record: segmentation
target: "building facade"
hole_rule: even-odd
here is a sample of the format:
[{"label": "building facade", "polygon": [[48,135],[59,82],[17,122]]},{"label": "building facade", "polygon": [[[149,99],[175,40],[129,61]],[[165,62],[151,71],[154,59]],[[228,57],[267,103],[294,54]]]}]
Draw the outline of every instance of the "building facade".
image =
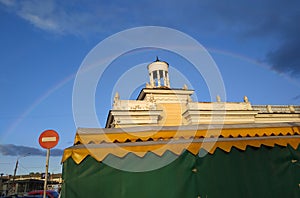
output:
[{"label": "building facade", "polygon": [[220,97],[216,95],[216,102],[203,102],[193,101],[191,96],[194,94],[194,90],[189,90],[185,84],[182,89],[172,89],[170,86],[168,71],[168,63],[158,60],[148,65],[148,71],[151,82],[146,84],[146,88],[142,89],[136,100],[120,100],[117,92],[114,101],[113,108],[109,113],[106,128],[114,128],[140,126],[175,126],[186,125],[209,124],[231,124],[254,123],[267,123],[290,122],[300,122],[300,106],[288,105],[252,105],[246,95],[241,102],[229,102],[221,101]]}]

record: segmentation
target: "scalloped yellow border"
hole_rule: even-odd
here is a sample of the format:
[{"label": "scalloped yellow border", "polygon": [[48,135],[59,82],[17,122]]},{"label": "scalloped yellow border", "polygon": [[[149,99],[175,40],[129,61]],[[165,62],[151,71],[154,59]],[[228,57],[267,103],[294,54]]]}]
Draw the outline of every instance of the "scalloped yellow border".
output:
[{"label": "scalloped yellow border", "polygon": [[143,157],[148,152],[152,152],[161,157],[166,151],[170,151],[179,156],[185,149],[194,154],[195,156],[199,151],[201,147],[211,154],[213,154],[217,148],[221,149],[226,152],[230,152],[233,147],[234,147],[243,151],[246,150],[247,146],[257,147],[266,146],[274,147],[276,145],[285,146],[289,145],[296,149],[297,149],[300,143],[300,138],[297,134],[297,136],[272,136],[263,139],[259,138],[222,138],[215,142],[190,142],[182,143],[162,144],[157,143],[155,144],[149,144],[149,141],[146,145],[140,144],[135,146],[132,142],[130,146],[127,144],[118,144],[118,150],[114,145],[103,147],[97,147],[97,145],[81,145],[81,147],[74,146],[69,148],[65,149],[62,161],[63,162],[67,160],[70,156],[78,164],[82,162],[88,155],[92,156],[95,159],[100,162],[109,154],[122,158],[129,153],[133,153],[139,157]]}]

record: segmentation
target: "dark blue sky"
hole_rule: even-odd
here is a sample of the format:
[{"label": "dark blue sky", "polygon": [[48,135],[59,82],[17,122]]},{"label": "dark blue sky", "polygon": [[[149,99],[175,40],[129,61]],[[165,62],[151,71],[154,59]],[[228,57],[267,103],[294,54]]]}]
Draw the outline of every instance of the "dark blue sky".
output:
[{"label": "dark blue sky", "polygon": [[[295,0],[287,1],[272,0],[242,1],[204,1],[198,0],[176,1],[172,0],[162,1],[151,0],[139,1],[84,1],[28,0],[24,1],[12,0],[0,0],[0,65],[1,69],[0,78],[1,101],[0,106],[0,172],[11,175],[16,158],[27,153],[26,147],[33,153],[21,161],[20,173],[43,171],[44,163],[43,152],[34,150],[39,148],[37,140],[40,133],[47,128],[56,129],[60,133],[61,139],[57,149],[63,149],[72,145],[76,129],[72,113],[72,98],[73,84],[76,73],[87,54],[101,41],[109,36],[126,29],[141,26],[163,26],[179,30],[193,37],[207,49],[217,64],[222,76],[226,90],[227,101],[242,101],[243,96],[247,95],[253,104],[300,104],[300,25],[300,2]],[[100,123],[104,125],[108,111],[111,107],[111,99],[114,94],[113,86],[124,71],[130,69],[131,65],[154,61],[157,54],[190,80],[196,92],[197,100],[209,101],[207,89],[203,81],[195,75],[192,70],[187,69],[187,62],[167,52],[159,50],[135,52],[114,62],[101,81],[97,89],[96,100],[96,108]],[[60,157],[53,157],[52,172],[60,171]],[[172,85],[181,87],[180,82],[170,76]],[[23,146],[17,153],[11,150],[19,146]],[[146,68],[145,70],[145,82],[148,81]],[[132,87],[133,92],[138,87]]]}]

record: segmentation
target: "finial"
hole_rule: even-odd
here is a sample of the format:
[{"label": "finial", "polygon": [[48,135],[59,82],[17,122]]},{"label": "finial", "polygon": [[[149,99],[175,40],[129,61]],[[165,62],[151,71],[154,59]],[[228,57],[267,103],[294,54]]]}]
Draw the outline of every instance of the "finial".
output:
[{"label": "finial", "polygon": [[188,90],[188,87],[185,83],[183,87],[184,90]]},{"label": "finial", "polygon": [[295,113],[295,109],[294,106],[290,105],[289,108],[289,109],[291,113]]},{"label": "finial", "polygon": [[114,103],[116,103],[119,99],[119,93],[117,91],[114,97]]},{"label": "finial", "polygon": [[219,95],[217,95],[216,98],[217,102],[221,102],[221,99]]},{"label": "finial", "polygon": [[119,101],[119,95],[117,91],[114,97],[113,106],[112,104],[113,108],[113,109],[117,109],[120,104],[118,101]]},{"label": "finial", "polygon": [[248,103],[249,101],[247,96],[244,96],[244,102]]},{"label": "finial", "polygon": [[156,57],[156,61],[154,62],[156,62],[160,61],[157,55]]}]

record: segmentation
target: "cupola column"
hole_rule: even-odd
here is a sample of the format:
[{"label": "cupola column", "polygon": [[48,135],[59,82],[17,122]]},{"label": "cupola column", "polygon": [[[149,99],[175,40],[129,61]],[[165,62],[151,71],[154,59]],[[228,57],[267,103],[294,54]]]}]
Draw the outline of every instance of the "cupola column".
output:
[{"label": "cupola column", "polygon": [[151,73],[153,72],[149,73],[150,79],[150,84],[153,88],[155,86],[154,82],[153,73]]},{"label": "cupola column", "polygon": [[164,83],[167,87],[171,86],[169,84],[168,72],[166,71],[164,71],[164,79],[163,77],[164,81]]},{"label": "cupola column", "polygon": [[160,79],[161,81],[160,70],[155,71],[157,72],[157,86],[160,87],[161,86],[161,82]]}]

